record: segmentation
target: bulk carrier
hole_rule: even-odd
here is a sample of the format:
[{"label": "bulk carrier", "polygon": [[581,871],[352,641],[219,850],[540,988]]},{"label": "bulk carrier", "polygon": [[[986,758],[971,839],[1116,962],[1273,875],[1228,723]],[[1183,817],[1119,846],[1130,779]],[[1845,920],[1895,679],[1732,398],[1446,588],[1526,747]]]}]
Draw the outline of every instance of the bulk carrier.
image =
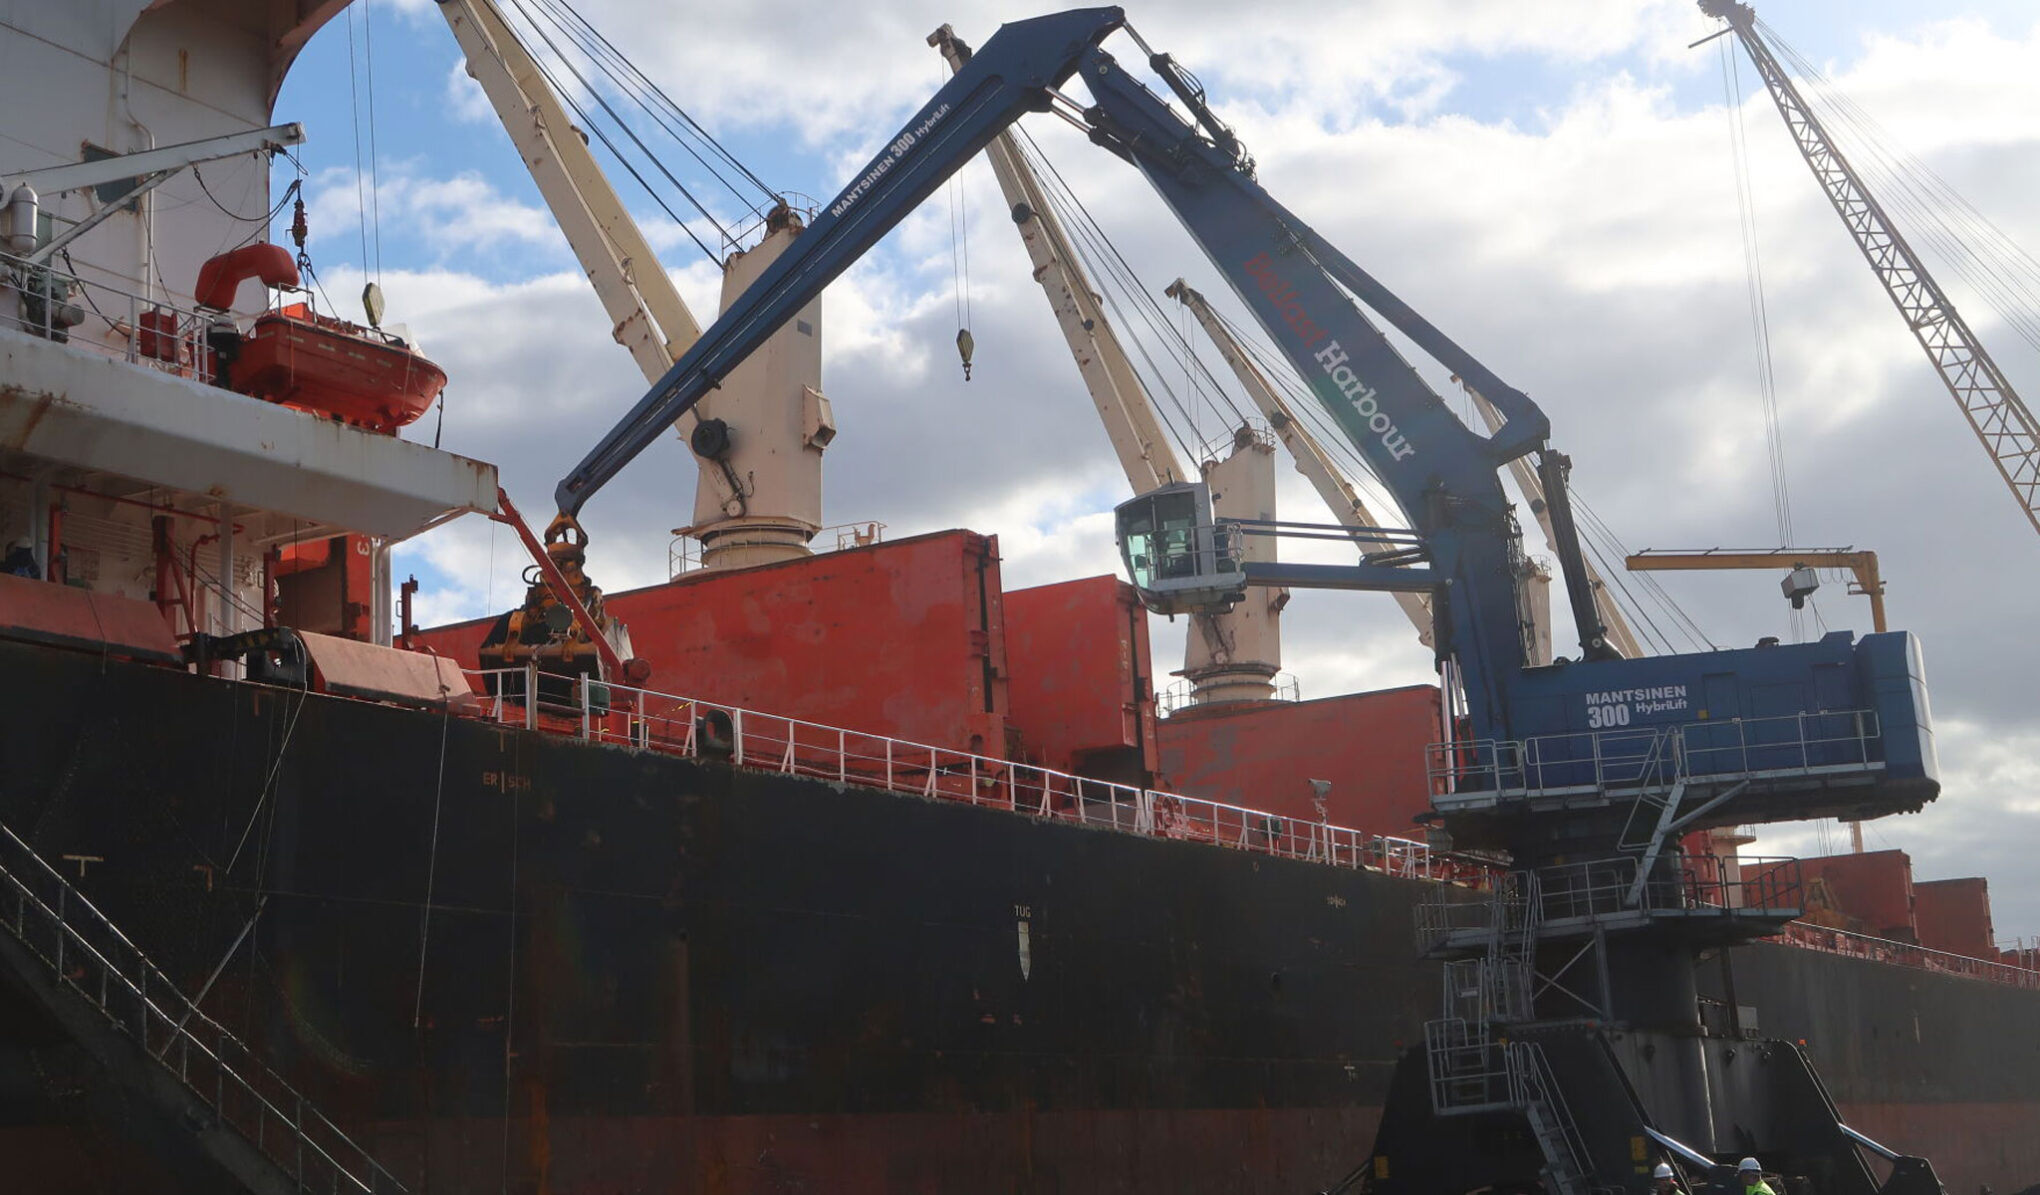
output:
[{"label": "bulk carrier", "polygon": [[[203,195],[268,196],[268,157],[303,138],[271,108],[304,43],[345,5],[278,0],[13,5],[0,23],[11,84],[43,97],[6,130],[6,288],[0,300],[0,529],[12,545],[0,583],[0,922],[0,1172],[15,1191],[1297,1192],[1402,1182],[1408,1126],[1470,1125],[1490,1188],[1643,1191],[1660,1156],[1695,1190],[1746,1151],[1804,1192],[1900,1190],[1921,1155],[1950,1190],[2020,1190],[2040,1179],[2040,970],[1991,946],[1987,919],[1884,896],[1911,883],[1900,859],[1867,855],[1811,864],[1735,857],[1735,821],[1675,822],[1681,797],[1656,795],[1664,854],[1615,872],[1539,834],[1599,834],[1612,789],[1655,792],[1659,763],[1631,761],[1619,784],[1575,754],[1503,761],[1469,726],[1479,715],[1433,686],[1277,703],[1268,640],[1282,601],[1264,588],[1194,612],[1225,623],[1186,664],[1199,705],[1159,719],[1142,603],[1175,600],[1153,574],[1006,591],[995,538],[961,530],[811,553],[833,413],[819,389],[819,302],[789,299],[782,328],[681,426],[704,469],[693,532],[715,565],[640,592],[601,594],[598,557],[568,518],[535,533],[483,463],[401,438],[445,378],[396,326],[355,325],[309,303],[300,260]],[[1720,655],[1751,671],[1817,654],[1835,700],[1795,714],[1796,738],[1765,737],[1762,697],[1695,679],[1697,699],[1750,715],[1679,730],[1678,788],[1875,815],[1933,799],[1931,733],[1902,636]],[[511,132],[612,314],[651,380],[694,360],[679,317],[597,202],[577,145],[493,3],[455,0],[446,15]],[[463,514],[509,524],[532,555],[526,604],[501,618],[421,632],[393,607],[390,545]],[[1673,1053],[1726,1090],[1755,1075],[1818,1074],[1796,1103],[1672,1113],[1672,1080],[1609,1162],[1604,1132],[1630,1112],[1549,1119],[1577,1043]],[[828,216],[780,207],[726,274],[726,309],[770,288],[853,203]],[[1678,982],[1647,1018],[1613,1014],[1653,985],[1610,936],[1702,925],[1653,965]],[[1890,1154],[1859,1176],[1800,1141]],[[958,88],[984,86],[982,65],[950,37]],[[1458,841],[1381,833],[1432,813]],[[1548,960],[1558,951],[1599,969],[1599,991]],[[1238,470],[1264,465],[1269,442],[1240,436]],[[1155,463],[1129,415],[1122,460]],[[1547,1011],[1571,987],[1602,1016]],[[1091,335],[1077,287],[1057,314]],[[1621,651],[1571,666],[1620,676]],[[1235,149],[1209,124],[1199,152]]]}]

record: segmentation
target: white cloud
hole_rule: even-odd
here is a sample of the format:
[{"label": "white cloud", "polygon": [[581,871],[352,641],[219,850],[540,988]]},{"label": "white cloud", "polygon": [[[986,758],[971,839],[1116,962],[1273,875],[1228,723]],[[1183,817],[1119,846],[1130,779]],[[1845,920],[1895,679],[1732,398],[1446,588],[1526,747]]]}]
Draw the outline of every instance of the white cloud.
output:
[{"label": "white cloud", "polygon": [[447,109],[454,119],[464,124],[493,125],[497,122],[497,114],[482,86],[467,70],[464,59],[456,59],[451,65],[446,78],[444,93]]}]

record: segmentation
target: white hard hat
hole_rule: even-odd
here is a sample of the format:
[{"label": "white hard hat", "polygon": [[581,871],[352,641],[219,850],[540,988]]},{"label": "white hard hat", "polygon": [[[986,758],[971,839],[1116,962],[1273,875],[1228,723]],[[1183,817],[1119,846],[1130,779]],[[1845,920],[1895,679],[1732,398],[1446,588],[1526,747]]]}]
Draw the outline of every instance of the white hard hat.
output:
[{"label": "white hard hat", "polygon": [[1761,1167],[1758,1161],[1752,1157],[1745,1157],[1738,1163],[1737,1173],[1756,1172],[1761,1172]]},{"label": "white hard hat", "polygon": [[1674,1178],[1673,1170],[1669,1163],[1659,1163],[1654,1170],[1652,1178],[1661,1180]]}]

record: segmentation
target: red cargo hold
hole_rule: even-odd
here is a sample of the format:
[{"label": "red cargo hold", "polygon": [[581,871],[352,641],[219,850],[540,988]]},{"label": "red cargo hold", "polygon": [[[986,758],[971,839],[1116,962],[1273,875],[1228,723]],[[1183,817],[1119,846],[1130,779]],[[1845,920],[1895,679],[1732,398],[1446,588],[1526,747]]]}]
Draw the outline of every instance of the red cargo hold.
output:
[{"label": "red cargo hold", "polygon": [[1802,875],[1807,891],[1808,922],[1903,942],[1915,942],[1914,887],[1909,856],[1898,850],[1808,858],[1802,861]]},{"label": "red cargo hold", "polygon": [[1435,686],[1415,686],[1300,702],[1281,702],[1237,708],[1206,707],[1162,720],[1158,729],[1163,774],[1173,791],[1300,818],[1317,819],[1310,780],[1330,781],[1326,815],[1332,822],[1376,833],[1422,837],[1412,819],[1429,810],[1430,792],[1426,762],[1427,746],[1438,739],[1440,696]]},{"label": "red cargo hold", "polygon": [[1132,586],[1108,575],[1008,592],[1005,596],[1007,655],[1012,674],[1008,689],[1009,717],[1025,759],[1052,769],[1150,787],[1158,764],[1151,664],[1146,615]]},{"label": "red cargo hold", "polygon": [[[606,610],[629,626],[634,652],[653,667],[650,689],[953,749],[1003,755],[1006,737],[1006,662],[997,539],[958,529],[746,569],[687,573],[667,584],[606,596]],[[479,646],[496,617],[421,631],[412,641],[474,667]]]},{"label": "red cargo hold", "polygon": [[1981,877],[1962,878],[1915,882],[1914,887],[1916,922],[1919,944],[1924,947],[1979,959],[1994,959],[1997,955],[1989,903],[1987,879]]}]

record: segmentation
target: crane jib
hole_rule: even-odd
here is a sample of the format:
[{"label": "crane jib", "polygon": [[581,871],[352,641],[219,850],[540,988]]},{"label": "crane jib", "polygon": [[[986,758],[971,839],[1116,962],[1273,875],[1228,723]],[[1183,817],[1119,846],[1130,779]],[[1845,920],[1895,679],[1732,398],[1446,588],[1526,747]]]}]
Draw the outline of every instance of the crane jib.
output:
[{"label": "crane jib", "polygon": [[1325,376],[1352,406],[1355,413],[1395,461],[1415,455],[1417,451],[1386,412],[1381,410],[1375,389],[1366,385],[1349,364],[1350,356],[1307,312],[1292,285],[1276,273],[1271,255],[1261,251],[1242,265],[1257,287],[1320,366]]}]

